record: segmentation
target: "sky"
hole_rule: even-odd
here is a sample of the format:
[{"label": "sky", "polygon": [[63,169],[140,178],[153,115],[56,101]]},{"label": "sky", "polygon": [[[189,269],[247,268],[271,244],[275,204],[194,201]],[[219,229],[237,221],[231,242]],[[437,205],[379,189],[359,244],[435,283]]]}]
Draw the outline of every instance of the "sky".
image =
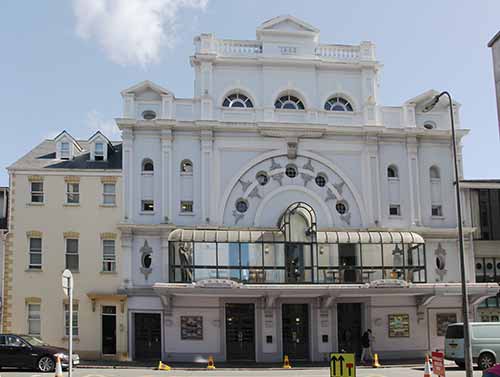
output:
[{"label": "sky", "polygon": [[429,89],[448,90],[461,105],[461,126],[472,130],[464,141],[464,174],[466,178],[500,178],[500,152],[491,51],[486,44],[500,28],[500,1],[496,0],[364,0],[308,0],[262,0],[244,1],[214,0],[1,0],[0,8],[0,186],[9,185],[6,168],[46,138],[52,138],[64,129],[77,138],[86,139],[99,128],[110,138],[120,140],[113,118],[121,116],[122,106],[120,91],[142,80],[149,79],[172,91],[178,97],[192,97],[194,75],[188,59],[193,52],[193,38],[200,33],[211,32],[219,38],[240,39],[255,39],[255,28],[263,22],[278,15],[291,14],[320,29],[322,43],[358,44],[367,39],[377,45],[377,57],[383,65],[380,80],[379,103],[388,106],[397,106]]}]

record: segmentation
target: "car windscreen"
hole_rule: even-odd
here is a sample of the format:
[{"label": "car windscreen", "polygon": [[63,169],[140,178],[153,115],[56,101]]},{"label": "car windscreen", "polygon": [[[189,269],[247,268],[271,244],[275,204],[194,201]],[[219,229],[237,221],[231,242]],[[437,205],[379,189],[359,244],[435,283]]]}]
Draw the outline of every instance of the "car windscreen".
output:
[{"label": "car windscreen", "polygon": [[27,342],[32,346],[43,346],[47,344],[38,338],[31,336],[23,336],[23,339]]},{"label": "car windscreen", "polygon": [[456,325],[452,326],[448,326],[446,333],[446,339],[463,339],[464,336],[463,331],[463,325]]}]

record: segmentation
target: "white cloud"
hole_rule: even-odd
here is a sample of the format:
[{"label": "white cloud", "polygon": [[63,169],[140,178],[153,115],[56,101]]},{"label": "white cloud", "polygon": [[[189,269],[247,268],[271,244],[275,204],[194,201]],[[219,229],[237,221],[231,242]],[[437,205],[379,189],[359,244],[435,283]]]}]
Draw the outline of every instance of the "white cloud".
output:
[{"label": "white cloud", "polygon": [[206,6],[209,0],[73,0],[76,19],[76,30],[78,35],[85,39],[95,39],[113,62],[123,65],[131,65],[138,64],[144,66],[159,61],[162,47],[172,48],[176,40],[176,23],[179,11],[184,8],[198,9],[203,10]]},{"label": "white cloud", "polygon": [[100,131],[109,139],[113,141],[117,141],[121,140],[121,133],[114,120],[110,119],[104,119],[98,111],[92,109],[87,115],[86,123],[88,127],[92,133]]}]

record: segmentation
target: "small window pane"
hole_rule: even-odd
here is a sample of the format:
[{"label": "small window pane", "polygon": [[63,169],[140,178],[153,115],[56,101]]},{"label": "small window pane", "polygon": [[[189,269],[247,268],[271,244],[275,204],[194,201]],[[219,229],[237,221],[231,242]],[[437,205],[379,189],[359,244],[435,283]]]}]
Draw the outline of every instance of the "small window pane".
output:
[{"label": "small window pane", "polygon": [[193,211],[193,202],[191,201],[181,201],[181,213],[192,213]]},{"label": "small window pane", "polygon": [[142,211],[146,212],[150,212],[154,211],[154,202],[151,200],[143,200],[142,203]]}]

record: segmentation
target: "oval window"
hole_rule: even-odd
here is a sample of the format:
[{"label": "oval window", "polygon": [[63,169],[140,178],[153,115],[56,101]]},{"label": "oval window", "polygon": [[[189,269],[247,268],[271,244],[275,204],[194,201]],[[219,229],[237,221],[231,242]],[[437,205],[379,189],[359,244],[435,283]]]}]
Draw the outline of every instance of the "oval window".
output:
[{"label": "oval window", "polygon": [[430,130],[434,129],[435,128],[434,124],[430,123],[425,123],[424,126],[425,129]]},{"label": "oval window", "polygon": [[291,164],[286,166],[285,174],[290,178],[295,178],[297,175],[297,169],[295,165],[294,165]]},{"label": "oval window", "polygon": [[336,207],[335,207],[337,211],[340,215],[345,215],[343,214],[347,213],[348,209],[347,203],[340,201],[342,202],[337,202]]},{"label": "oval window", "polygon": [[152,258],[150,253],[144,253],[142,257],[142,265],[143,267],[148,269],[151,268],[152,262]]},{"label": "oval window", "polygon": [[148,120],[152,120],[156,118],[157,116],[155,111],[151,110],[146,110],[142,112],[142,115],[143,119]]},{"label": "oval window", "polygon": [[241,213],[245,213],[248,209],[248,203],[247,201],[243,199],[238,199],[236,203],[236,210]]},{"label": "oval window", "polygon": [[263,186],[267,184],[269,180],[267,173],[262,171],[262,172],[257,173],[256,178],[257,182],[258,180],[259,185]]},{"label": "oval window", "polygon": [[438,270],[444,270],[445,266],[445,261],[443,256],[441,255],[440,255],[436,257],[436,266]]}]

